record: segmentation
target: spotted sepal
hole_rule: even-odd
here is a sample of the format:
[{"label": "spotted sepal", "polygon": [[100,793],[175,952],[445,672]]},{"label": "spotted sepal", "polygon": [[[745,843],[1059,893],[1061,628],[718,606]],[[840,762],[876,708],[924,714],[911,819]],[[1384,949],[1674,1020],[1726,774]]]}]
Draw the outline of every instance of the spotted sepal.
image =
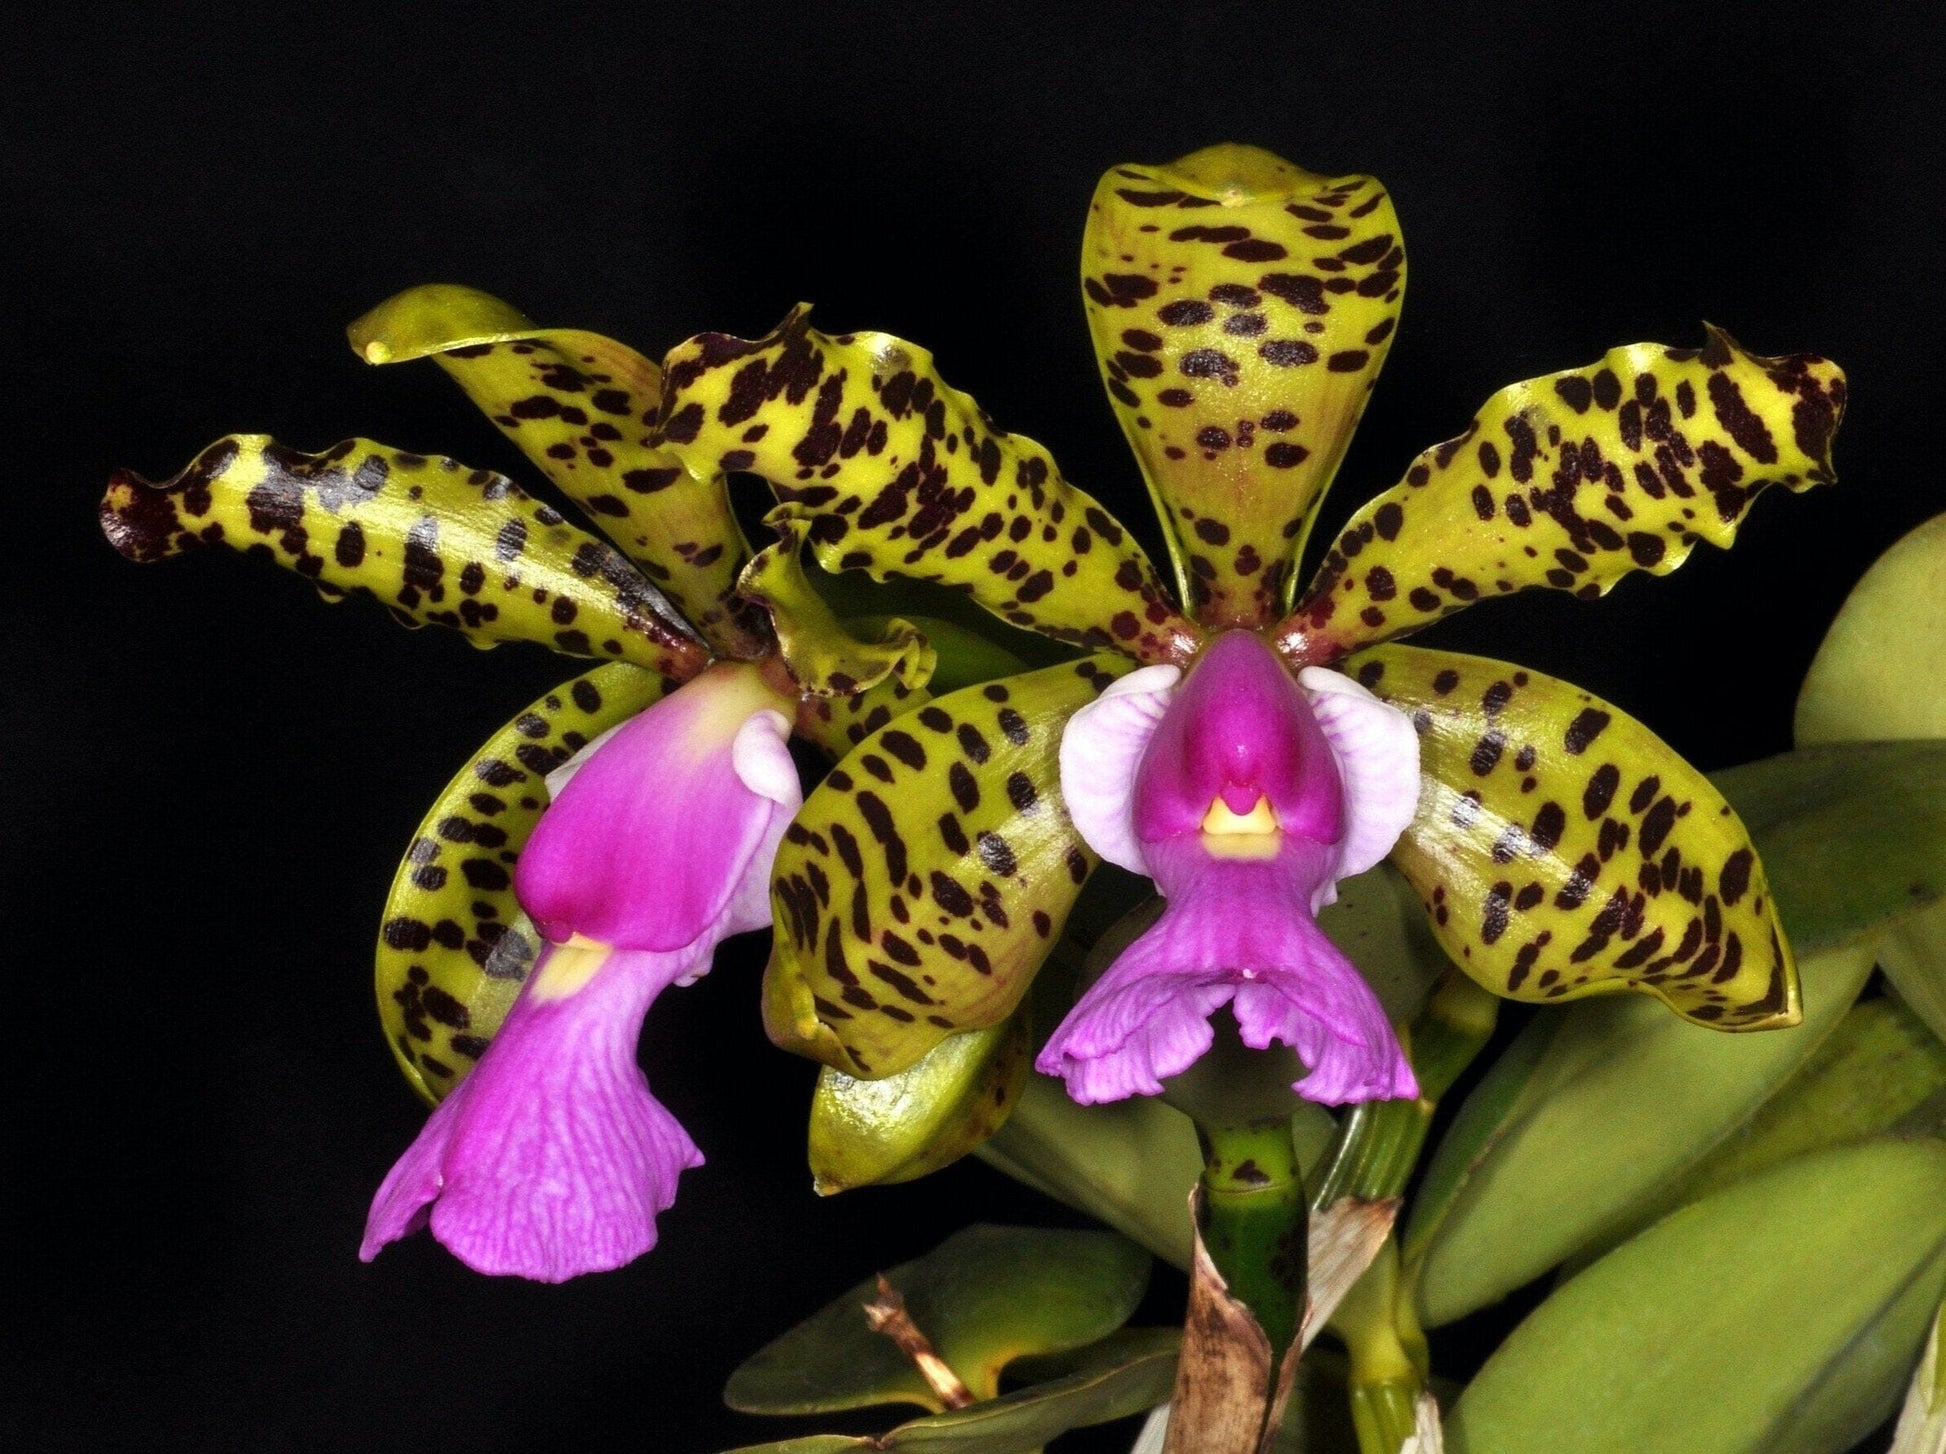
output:
[{"label": "spotted sepal", "polygon": [[1166,524],[1183,592],[1199,621],[1213,627],[1267,627],[1288,608],[1296,563],[1319,500],[1334,475],[1388,349],[1401,304],[1405,264],[1396,215],[1386,192],[1369,176],[1318,177],[1257,148],[1221,144],[1163,166],[1123,166],[1107,172],[1094,196],[1083,251],[1085,305],[1107,388]]},{"label": "spotted sepal", "polygon": [[307,578],[329,599],[360,591],[375,597],[405,624],[452,626],[483,647],[505,640],[532,640],[569,655],[618,658],[658,673],[687,676],[703,666],[708,656],[661,595],[616,549],[586,534],[497,474],[352,438],[316,455],[300,453],[261,435],[233,435],[214,443],[175,478],[155,484],[124,470],[114,474],[100,507],[100,525],[114,547],[131,560],[150,561],[200,547],[220,547],[271,559]]},{"label": "spotted sepal", "polygon": [[432,357],[522,451],[669,595],[721,655],[753,659],[768,646],[762,621],[734,597],[734,584],[750,552],[731,511],[722,473],[691,474],[680,459],[648,441],[662,393],[661,369],[632,349],[593,332],[541,328],[498,298],[467,287],[439,284],[416,287],[386,300],[348,327],[353,349],[370,364],[385,364]]},{"label": "spotted sepal", "polygon": [[912,687],[923,686],[930,678],[937,657],[922,634],[904,619],[891,618],[876,640],[862,640],[847,630],[810,582],[802,565],[801,525],[789,520],[779,522],[779,538],[755,556],[740,578],[739,594],[764,609],[771,620],[783,661],[802,694],[824,697],[859,694],[892,676]]},{"label": "spotted sepal", "polygon": [[931,696],[925,687],[910,685],[898,675],[889,675],[865,691],[843,696],[804,695],[800,698],[795,727],[796,735],[824,749],[834,758],[842,758],[855,747],[899,717],[927,703]]},{"label": "spotted sepal", "polygon": [[395,876],[384,910],[376,959],[376,996],[385,1037],[408,1080],[425,1099],[436,1104],[462,1080],[491,1042],[539,946],[539,935],[515,902],[511,875],[518,855],[548,802],[544,778],[596,735],[644,710],[674,684],[623,662],[596,668],[544,695],[493,736],[445,787],[417,830]]},{"label": "spotted sepal", "polygon": [[1278,630],[1278,646],[1297,662],[1316,662],[1417,629],[1480,598],[1544,586],[1596,598],[1633,570],[1666,574],[1684,562],[1699,539],[1727,548],[1757,493],[1776,483],[1798,492],[1834,479],[1829,450],[1845,401],[1845,378],[1834,364],[1810,354],[1771,358],[1750,354],[1717,329],[1701,350],[1639,344],[1611,351],[1598,364],[1517,384],[1494,395],[1463,434],[1420,455],[1401,482],[1354,514],[1296,609]]},{"label": "spotted sepal", "polygon": [[1794,1025],[1800,1016],[1797,976],[1764,873],[1743,823],[1707,780],[1643,725],[1584,691],[1539,673],[1480,658],[1399,645],[1361,652],[1345,664],[1355,679],[1411,717],[1420,734],[1422,786],[1417,815],[1391,856],[1426,905],[1437,937],[1453,959],[1486,988],[1513,998],[1549,1003],[1625,987],[1651,992],[1689,1020],[1724,1030]]},{"label": "spotted sepal", "polygon": [[859,1078],[876,1079],[904,1071],[950,1033],[994,1025],[1013,1011],[1061,929],[1096,860],[1072,826],[1059,790],[1058,744],[1068,717],[1128,667],[1120,657],[1100,655],[945,695],[868,737],[813,792],[787,832],[773,871],[774,947],[765,982],[764,1017],[772,1040]]},{"label": "spotted sepal", "polygon": [[766,338],[749,341],[711,334],[684,343],[669,355],[661,439],[702,470],[757,473],[770,483],[781,502],[771,519],[799,520],[820,563],[830,570],[863,569],[879,580],[894,575],[957,586],[1008,622],[1090,650],[1115,650],[1147,661],[1186,660],[1200,637],[1167,596],[1137,544],[1093,499],[1065,482],[1042,445],[998,430],[971,399],[942,382],[927,351],[883,334],[822,335],[800,307]]}]

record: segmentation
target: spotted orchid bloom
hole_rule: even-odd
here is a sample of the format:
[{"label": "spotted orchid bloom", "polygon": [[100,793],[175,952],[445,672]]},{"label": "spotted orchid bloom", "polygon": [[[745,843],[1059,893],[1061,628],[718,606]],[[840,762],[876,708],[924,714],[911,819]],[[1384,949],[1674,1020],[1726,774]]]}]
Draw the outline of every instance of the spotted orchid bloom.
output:
[{"label": "spotted orchid bloom", "polygon": [[664,382],[657,366],[604,337],[538,327],[494,298],[439,285],[402,294],[351,326],[353,346],[370,362],[433,356],[568,497],[604,524],[613,546],[583,531],[500,475],[355,439],[310,456],[255,435],[225,438],[162,484],[118,474],[102,502],[102,527],[125,556],[146,561],[209,545],[269,557],[310,578],[327,597],[369,593],[409,624],[441,623],[486,646],[517,638],[604,661],[529,706],[470,759],[426,816],[391,887],[378,950],[379,1009],[399,1065],[435,1111],[376,1194],[361,1252],[364,1259],[422,1224],[473,1269],[552,1281],[622,1265],[655,1245],[655,1220],[701,1153],[651,1091],[635,1057],[641,1023],[660,991],[703,975],[721,938],[768,925],[771,860],[803,793],[786,742],[793,732],[837,755],[923,697],[934,653],[905,622],[893,622],[879,643],[853,640],[807,587],[793,530],[753,557],[729,509],[721,472],[694,472],[650,439]]},{"label": "spotted orchid bloom", "polygon": [[1083,659],[944,696],[868,737],[809,797],[777,858],[765,1018],[773,1037],[857,1078],[899,1074],[953,1033],[1001,1023],[1013,1012],[1101,857],[1150,877],[1168,901],[1161,918],[1085,992],[1038,1060],[1084,1102],[1152,1092],[1212,1043],[1208,1016],[1228,1003],[1248,1044],[1288,1043],[1307,1065],[1301,1093],[1331,1102],[1413,1095],[1414,1077],[1375,998],[1312,921],[1338,880],[1388,857],[1416,891],[1453,962],[1498,994],[1544,1003],[1632,987],[1698,1023],[1730,1030],[1789,1024],[1799,1015],[1795,969],[1747,832],[1700,773],[1622,711],[1538,671],[1394,641],[1482,598],[1543,586],[1595,598],[1632,571],[1671,572],[1701,539],[1726,547],[1758,492],[1826,483],[1845,382],[1825,359],[1754,356],[1714,329],[1701,349],[1642,344],[1504,390],[1353,517],[1297,591],[1306,538],[1394,334],[1405,259],[1390,198],[1370,177],[1314,175],[1257,149],[1219,145],[1165,166],[1116,167],[1097,189],[1083,246],[1086,311],[1109,394],[1158,506],[1175,567],[1173,595],[1126,531],[1028,438],[1004,433],[915,346],[881,334],[821,335],[800,309],[765,339],[700,338],[671,356],[662,438],[694,467],[750,471],[766,478],[825,566],[960,588],[1005,621],[1086,650]]}]

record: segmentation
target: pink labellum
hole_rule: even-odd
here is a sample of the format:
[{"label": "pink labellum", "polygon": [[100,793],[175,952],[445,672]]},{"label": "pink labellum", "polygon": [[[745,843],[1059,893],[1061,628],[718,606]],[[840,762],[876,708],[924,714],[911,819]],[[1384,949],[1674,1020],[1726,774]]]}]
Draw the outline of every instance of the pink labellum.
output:
[{"label": "pink labellum", "polygon": [[[761,856],[767,869],[776,841],[802,797],[786,746],[790,703],[770,689],[753,666],[720,663],[606,736],[569,775],[520,856],[515,875],[516,896],[547,939],[558,943],[574,935],[618,947],[666,952],[681,949],[724,915],[750,861]],[[725,934],[769,923],[767,907],[751,922],[751,905],[739,905]]]},{"label": "pink labellum", "polygon": [[1417,1095],[1416,1082],[1381,1007],[1363,977],[1316,925],[1315,911],[1334,900],[1336,881],[1374,866],[1413,818],[1419,787],[1417,737],[1408,719],[1338,673],[1312,669],[1296,680],[1254,634],[1233,631],[1213,641],[1180,684],[1135,672],[1071,719],[1061,751],[1063,793],[1079,832],[1104,857],[1150,876],[1167,902],[1162,916],[1090,987],[1036,1061],[1042,1072],[1063,1075],[1076,1100],[1091,1102],[1159,1092],[1163,1079],[1188,1068],[1213,1042],[1207,1016],[1230,1002],[1246,1045],[1265,1049],[1274,1039],[1294,1048],[1311,1072],[1294,1088],[1311,1099],[1332,1103]]},{"label": "pink labellum", "polygon": [[655,1215],[672,1204],[678,1175],[703,1159],[674,1117],[653,1097],[634,1056],[644,1016],[661,990],[704,974],[722,937],[769,924],[768,878],[778,843],[801,798],[780,700],[751,667],[716,666],[600,740],[551,780],[558,793],[519,859],[514,885],[524,907],[550,940],[480,1064],[435,1111],[376,1194],[361,1251],[362,1258],[422,1225],[475,1270],[554,1281],[622,1265],[655,1245]]},{"label": "pink labellum", "polygon": [[680,1171],[702,1164],[702,1156],[674,1117],[654,1098],[634,1056],[644,1014],[661,989],[709,961],[710,944],[682,954],[547,947],[481,1063],[436,1110],[376,1193],[359,1256],[369,1262],[384,1245],[429,1223],[436,1238],[473,1270],[553,1282],[622,1266],[655,1245],[655,1215],[672,1204]]}]

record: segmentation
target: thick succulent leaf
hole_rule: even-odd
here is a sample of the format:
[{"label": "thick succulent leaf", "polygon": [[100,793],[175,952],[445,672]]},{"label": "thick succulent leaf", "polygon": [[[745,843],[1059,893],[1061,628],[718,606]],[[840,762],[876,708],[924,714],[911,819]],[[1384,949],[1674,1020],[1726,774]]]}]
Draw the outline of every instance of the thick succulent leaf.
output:
[{"label": "thick succulent leaf", "polygon": [[772,1039],[851,1074],[876,1079],[907,1069],[951,1032],[992,1026],[1011,1014],[1058,934],[1095,861],[1068,818],[1059,787],[1058,746],[1066,720],[1128,666],[1120,657],[1098,656],[950,694],[870,735],[817,787],[787,831],[772,873],[776,936],[765,985],[765,1021]]},{"label": "thick succulent leaf", "polygon": [[801,521],[818,560],[829,570],[863,569],[879,580],[893,575],[954,585],[1009,622],[1091,650],[1111,649],[1149,661],[1187,660],[1200,638],[1167,597],[1138,546],[1095,501],[1063,480],[1042,445],[998,430],[971,399],[943,383],[927,351],[883,334],[822,335],[799,309],[768,337],[753,341],[704,334],[670,353],[661,439],[699,470],[752,471],[770,482],[782,502],[771,518]]},{"label": "thick succulent leaf", "polygon": [[[1909,533],[1876,561],[1852,592],[1824,640],[1801,690],[1796,709],[1796,739],[1800,745],[1867,739],[1946,738],[1946,516],[1938,516]],[[1881,945],[1881,962],[1896,988],[1942,1039],[1946,1039],[1946,906],[1929,908],[1888,930]]]},{"label": "thick succulent leaf", "polygon": [[155,484],[123,470],[114,476],[100,506],[100,525],[115,548],[133,561],[155,560],[200,547],[219,547],[267,557],[309,579],[329,599],[360,591],[374,596],[407,625],[434,623],[459,630],[479,646],[529,639],[570,655],[618,658],[657,673],[687,675],[703,666],[707,654],[659,594],[616,549],[573,527],[500,475],[354,438],[316,455],[299,454],[262,435],[232,435],[214,444],[174,478]]},{"label": "thick succulent leaf", "polygon": [[878,1438],[820,1435],[749,1447],[732,1454],[835,1454],[845,1450],[963,1451],[967,1454],[1031,1454],[1065,1431],[1135,1415],[1166,1399],[1174,1377],[1180,1334],[1176,1329],[1127,1329],[1066,1359],[1033,1359],[1035,1365],[1061,1366],[1064,1372],[998,1399],[906,1422]]},{"label": "thick succulent leaf", "polygon": [[490,1044],[539,947],[541,937],[519,908],[513,889],[513,865],[549,801],[544,779],[596,736],[642,711],[671,689],[672,682],[624,663],[609,663],[563,684],[535,701],[485,743],[443,789],[418,827],[390,887],[381,923],[375,970],[377,1001],[384,1035],[409,1083],[430,1103],[437,1103],[463,1080]]},{"label": "thick succulent leaf", "polygon": [[1839,1454],[1892,1411],[1946,1284],[1946,1146],[1924,1139],[1879,1141],[1800,1157],[1677,1212],[1560,1288],[1520,1325],[1480,1371],[1447,1419],[1446,1442],[1456,1454],[1641,1454]]},{"label": "thick succulent leaf", "polygon": [[1712,780],[1736,809],[1762,854],[1791,945],[1801,954],[1839,943],[1872,929],[1891,935],[1946,895],[1946,741],[1913,740],[1809,747],[1714,774]]},{"label": "thick succulent leaf", "polygon": [[1520,1032],[1526,1041],[1506,1058],[1513,1094],[1492,1083],[1503,1076],[1498,1063],[1475,1095],[1503,1110],[1490,1129],[1460,1128],[1439,1148],[1404,1241],[1407,1260],[1421,1268],[1418,1297],[1427,1325],[1438,1326],[1492,1302],[1589,1246],[1619,1235],[1661,1206],[1669,1189],[1741,1133],[1768,1098],[1800,1070],[1844,1017],[1872,969],[1870,940],[1804,960],[1805,1014],[1800,1025],[1761,1035],[1722,1036],[1682,1022],[1642,999],[1600,1000],[1539,1017]]},{"label": "thick succulent leaf", "polygon": [[1794,970],[1764,874],[1744,827],[1717,789],[1641,724],[1566,682],[1487,659],[1392,645],[1361,654],[1346,664],[1360,682],[1411,716],[1420,730],[1422,785],[1418,814],[1394,850],[1393,861],[1421,895],[1447,953],[1480,983],[1499,994],[1546,1003],[1627,987],[1651,992],[1685,1017],[1724,1030],[1793,1024],[1798,1010]]},{"label": "thick succulent leaf", "polygon": [[730,508],[722,473],[691,474],[681,459],[649,442],[662,394],[661,368],[623,344],[583,330],[538,328],[509,304],[471,288],[437,283],[407,290],[380,304],[348,327],[351,345],[368,363],[384,364],[431,357],[557,486],[598,520],[602,528],[666,592],[723,655],[754,657],[768,645],[763,622],[732,594],[749,552]]},{"label": "thick succulent leaf", "polygon": [[1798,492],[1833,479],[1829,449],[1846,398],[1843,374],[1828,361],[1808,355],[1768,358],[1749,354],[1714,328],[1701,351],[1640,344],[1613,350],[1595,365],[1523,382],[1493,395],[1463,434],[1418,456],[1403,481],[1356,512],[1278,635],[1278,645],[1296,662],[1315,662],[1413,631],[1480,598],[1542,586],[1598,597],[1633,570],[1665,575],[1684,562],[1699,539],[1727,548],[1757,494],[1776,483]]},{"label": "thick succulent leaf", "polygon": [[1083,248],[1083,280],[1088,318],[1109,394],[1158,504],[1176,560],[1179,583],[1198,620],[1210,626],[1265,627],[1288,608],[1294,570],[1317,505],[1332,479],[1389,347],[1403,292],[1404,254],[1390,198],[1369,176],[1318,177],[1257,148],[1220,144],[1163,166],[1119,166],[1105,175],[1094,198]]},{"label": "thick succulent leaf", "polygon": [[[1151,1258],[1141,1248],[1113,1233],[978,1225],[962,1229],[923,1257],[885,1272],[886,1279],[903,1296],[911,1320],[977,1399],[993,1399],[1006,1364],[1019,1357],[1088,1345],[1119,1328],[1133,1313],[1147,1284]],[[870,1329],[861,1309],[876,1298],[875,1279],[866,1279],[751,1357],[733,1373],[725,1390],[726,1403],[743,1412],[777,1414],[814,1413],[901,1402],[936,1410],[942,1406],[908,1358],[891,1339]]]},{"label": "thick succulent leaf", "polygon": [[1946,515],[1939,515],[1916,528],[1885,551],[1853,589],[1824,638],[1801,689],[1795,712],[1795,736],[1800,745],[1867,739],[1946,738]]},{"label": "thick succulent leaf", "polygon": [[910,1181],[952,1163],[995,1134],[1012,1112],[1028,1076],[1034,1048],[1028,1016],[1023,1008],[997,1026],[948,1036],[906,1071],[878,1080],[860,1080],[828,1066],[822,1070],[812,1102],[808,1141],[815,1190],[826,1195],[862,1186]]},{"label": "thick succulent leaf", "polygon": [[1193,1122],[1184,1114],[1149,1096],[1085,1107],[1072,1102],[1060,1080],[1036,1074],[1029,1075],[1013,1115],[994,1137],[976,1149],[980,1158],[1024,1185],[1099,1219],[1179,1269],[1189,1268],[1193,1232],[1185,1208],[1204,1166]]},{"label": "thick succulent leaf", "polygon": [[1614,1231],[1589,1246],[1566,1264],[1572,1272],[1670,1211],[1800,1154],[1862,1140],[1905,1126],[1909,1117],[1924,1118],[1946,1085],[1946,1046],[1894,996],[1856,1003],[1795,1074],[1709,1156]]},{"label": "thick succulent leaf", "polygon": [[937,657],[924,637],[909,622],[891,617],[874,639],[863,639],[842,625],[807,577],[801,559],[800,526],[780,521],[779,538],[753,558],[739,581],[740,595],[766,610],[774,626],[780,655],[801,692],[819,697],[858,694],[893,676],[913,688],[927,684]]}]

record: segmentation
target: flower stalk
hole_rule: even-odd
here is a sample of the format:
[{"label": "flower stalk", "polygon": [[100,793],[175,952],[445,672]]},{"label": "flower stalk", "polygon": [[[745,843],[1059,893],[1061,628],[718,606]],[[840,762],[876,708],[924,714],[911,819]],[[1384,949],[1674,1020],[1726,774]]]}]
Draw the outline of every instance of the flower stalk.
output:
[{"label": "flower stalk", "polygon": [[[1415,1170],[1437,1103],[1489,1041],[1497,1022],[1499,1000],[1457,969],[1446,971],[1404,1037],[1421,1087],[1418,1099],[1367,1102],[1348,1109],[1313,1204],[1320,1209],[1345,1196],[1376,1200],[1400,1197]],[[1429,1352],[1412,1303],[1411,1282],[1400,1278],[1397,1239],[1389,1239],[1370,1269],[1332,1314],[1331,1326],[1345,1341],[1351,1364],[1349,1385],[1352,1411],[1361,1454],[1396,1454],[1415,1430],[1417,1407],[1429,1368]]]},{"label": "flower stalk", "polygon": [[1308,1204],[1288,1119],[1229,1126],[1198,1123],[1205,1158],[1200,1201],[1201,1232],[1206,1249],[1233,1296],[1250,1308],[1270,1343],[1273,1368],[1280,1361],[1301,1328],[1306,1299]]},{"label": "flower stalk", "polygon": [[1439,1100],[1488,1042],[1497,1023],[1499,999],[1457,969],[1447,969],[1403,1038],[1419,1083],[1419,1097],[1362,1102],[1347,1109],[1335,1143],[1327,1155],[1312,1206],[1319,1209],[1345,1196],[1382,1201],[1402,1195],[1416,1165]]}]

